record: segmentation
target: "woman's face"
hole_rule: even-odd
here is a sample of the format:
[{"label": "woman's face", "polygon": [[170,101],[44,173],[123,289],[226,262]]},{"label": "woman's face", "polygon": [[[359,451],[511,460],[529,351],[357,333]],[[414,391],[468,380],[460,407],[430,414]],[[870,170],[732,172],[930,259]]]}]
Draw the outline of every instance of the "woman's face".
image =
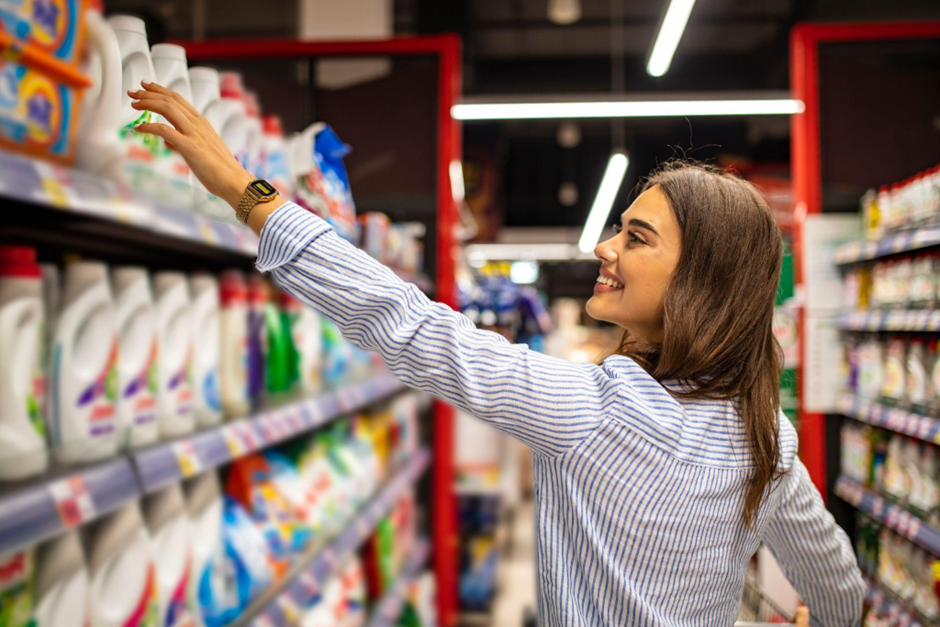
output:
[{"label": "woman's face", "polygon": [[620,232],[610,239],[597,245],[594,252],[602,263],[594,294],[586,306],[587,313],[595,319],[613,323],[629,331],[632,336],[658,343],[663,340],[663,311],[664,295],[681,253],[681,238],[680,227],[666,196],[659,186],[653,186],[638,197],[621,217]]}]

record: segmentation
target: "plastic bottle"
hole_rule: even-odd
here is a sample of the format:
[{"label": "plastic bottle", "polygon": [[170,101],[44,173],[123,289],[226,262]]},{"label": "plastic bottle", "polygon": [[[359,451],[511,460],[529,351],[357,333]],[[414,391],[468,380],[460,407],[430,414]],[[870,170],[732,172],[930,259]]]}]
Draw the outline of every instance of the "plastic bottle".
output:
[{"label": "plastic bottle", "polygon": [[305,306],[298,300],[286,292],[281,292],[281,306],[291,332],[293,343],[298,355],[298,378],[301,390],[305,392],[311,392],[321,389],[321,378],[320,374],[323,332],[321,315],[315,310],[310,307]]},{"label": "plastic bottle", "polygon": [[28,627],[33,613],[35,573],[35,550],[33,546],[24,550],[0,556],[0,625],[7,627]]},{"label": "plastic bottle", "polygon": [[[200,474],[184,483],[186,506],[190,520],[191,556],[189,575],[189,595],[191,607],[196,608],[193,613],[196,627],[203,627],[207,624],[204,617],[216,614],[210,609],[218,602],[214,601],[217,588],[214,583],[219,577],[216,571],[221,569],[223,503],[217,474],[211,471]],[[203,608],[208,608],[207,612],[203,614]]]},{"label": "plastic bottle", "polygon": [[261,161],[263,165],[260,177],[268,181],[287,199],[293,199],[293,177],[290,165],[289,153],[280,118],[275,115],[264,115],[262,122],[263,137]]},{"label": "plastic bottle", "polygon": [[116,407],[117,399],[117,365],[118,349],[117,322],[105,264],[96,262],[77,262],[66,265],[62,306],[57,325],[51,358],[49,431],[56,458],[63,463],[87,462],[116,455],[119,441]]},{"label": "plastic bottle", "polygon": [[36,604],[34,612],[35,627],[86,627],[89,619],[89,577],[84,555],[77,529],[72,529],[41,545],[37,554],[36,581]]},{"label": "plastic bottle", "polygon": [[193,411],[193,394],[190,368],[193,346],[192,312],[186,278],[181,272],[161,272],[154,275],[153,285],[156,300],[157,324],[160,350],[158,360],[158,417],[161,436],[174,437],[192,432],[196,426]]},{"label": "plastic bottle", "polygon": [[75,164],[81,169],[115,180],[124,180],[123,147],[120,139],[121,129],[138,118],[136,110],[131,118],[123,119],[122,100],[127,97],[123,89],[122,57],[116,34],[110,24],[103,18],[101,0],[91,0],[85,15],[85,28],[86,42],[83,65],[83,71],[92,81],[92,86],[84,92],[79,122]]},{"label": "plastic bottle", "polygon": [[258,409],[262,403],[265,386],[265,358],[267,346],[265,345],[264,316],[267,294],[266,286],[259,275],[251,275],[247,283],[248,309],[248,332],[247,341],[248,363],[248,395],[250,404],[253,409]]},{"label": "plastic bottle", "polygon": [[151,539],[157,576],[157,585],[160,607],[158,624],[164,627],[191,627],[194,619],[189,596],[189,578],[192,559],[191,552],[191,529],[180,483],[173,483],[147,496],[143,502],[144,515]]},{"label": "plastic bottle", "polygon": [[264,307],[265,332],[268,348],[266,356],[266,377],[267,391],[271,393],[285,392],[291,388],[298,378],[298,355],[295,347],[287,314],[268,300]]},{"label": "plastic bottle", "polygon": [[[206,119],[217,133],[221,135],[224,122],[225,108],[221,103],[219,74],[216,69],[205,67],[194,67],[189,70],[190,81],[193,97],[192,104]],[[209,193],[199,180],[194,175],[193,180],[195,206],[197,211],[218,219],[236,223],[231,209],[224,201]]]},{"label": "plastic bottle", "polygon": [[91,627],[158,627],[159,609],[157,578],[151,541],[143,522],[137,501],[131,501],[95,524],[90,533],[89,546]]},{"label": "plastic bottle", "polygon": [[248,320],[247,288],[243,275],[237,271],[230,271],[223,274],[220,289],[221,311],[220,358],[220,387],[222,408],[227,418],[246,415],[250,409],[248,390],[248,367],[247,344]]},{"label": "plastic bottle", "polygon": [[240,165],[251,173],[253,170],[251,136],[253,132],[249,119],[245,99],[245,94],[240,74],[233,72],[222,72],[220,76],[220,84],[221,104],[223,108],[223,120],[220,135]]},{"label": "plastic bottle", "polygon": [[264,136],[259,104],[255,92],[245,91],[243,97],[247,117],[248,131],[247,144],[249,167],[248,171],[258,178],[263,178],[264,164],[262,158],[264,147]]},{"label": "plastic bottle", "polygon": [[45,338],[42,290],[42,272],[36,261],[36,250],[28,247],[0,246],[0,358],[0,460],[0,480],[18,479],[41,473],[48,466],[48,456],[42,412],[44,385],[44,349]]},{"label": "plastic bottle", "polygon": [[156,170],[156,158],[164,146],[162,140],[156,136],[139,133],[134,129],[138,124],[154,121],[151,112],[134,110],[127,92],[141,89],[141,81],[154,82],[155,74],[150,54],[150,49],[143,20],[133,16],[117,15],[109,18],[108,22],[116,34],[122,62],[122,78],[119,119],[119,136],[124,146],[123,161],[128,183],[134,187],[157,195],[161,192]]},{"label": "plastic bottle", "polygon": [[207,274],[196,274],[190,278],[190,290],[192,295],[193,329],[194,336],[192,368],[193,376],[194,408],[196,422],[201,427],[216,425],[222,421],[222,413],[219,386],[220,340],[220,317],[219,286],[215,278]]},{"label": "plastic bottle", "polygon": [[[192,105],[193,97],[190,83],[185,50],[180,46],[172,44],[156,44],[150,49],[156,80],[159,84],[169,88],[179,94]],[[164,197],[175,204],[187,207],[192,206],[193,199],[192,176],[189,166],[178,152],[169,149],[165,142],[161,142],[160,150],[157,156],[157,171],[167,184],[164,188]],[[164,121],[161,116],[160,121]]]},{"label": "plastic bottle", "polygon": [[50,355],[54,337],[53,338],[59,315],[61,294],[61,281],[58,267],[52,264],[40,264],[42,275],[43,306],[45,319],[44,330],[45,334],[43,340],[44,344],[43,351],[46,356]]},{"label": "plastic bottle", "polygon": [[122,267],[111,272],[120,344],[118,366],[118,414],[121,427],[130,446],[137,447],[153,443],[159,438],[159,426],[157,418],[157,393],[158,387],[157,364],[159,350],[156,312],[146,269],[137,267]]}]

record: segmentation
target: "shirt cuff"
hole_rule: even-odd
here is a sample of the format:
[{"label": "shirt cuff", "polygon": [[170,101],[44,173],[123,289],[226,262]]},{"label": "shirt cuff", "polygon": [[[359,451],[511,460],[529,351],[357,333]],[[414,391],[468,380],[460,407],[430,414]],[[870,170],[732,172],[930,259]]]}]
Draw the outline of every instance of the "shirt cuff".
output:
[{"label": "shirt cuff", "polygon": [[267,218],[261,232],[256,267],[260,272],[268,272],[290,261],[312,242],[316,238],[333,228],[321,218],[292,202],[286,202]]}]

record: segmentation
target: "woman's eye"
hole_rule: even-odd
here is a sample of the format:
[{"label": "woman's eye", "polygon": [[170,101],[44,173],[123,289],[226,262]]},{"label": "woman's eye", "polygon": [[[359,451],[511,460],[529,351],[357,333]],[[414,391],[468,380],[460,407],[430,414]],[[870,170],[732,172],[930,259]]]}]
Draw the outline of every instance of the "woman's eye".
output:
[{"label": "woman's eye", "polygon": [[628,242],[630,243],[634,243],[642,244],[646,243],[633,232],[629,232],[628,235]]},{"label": "woman's eye", "polygon": [[623,228],[622,224],[619,222],[615,222],[613,225],[613,230],[615,234],[618,234],[622,232]]}]

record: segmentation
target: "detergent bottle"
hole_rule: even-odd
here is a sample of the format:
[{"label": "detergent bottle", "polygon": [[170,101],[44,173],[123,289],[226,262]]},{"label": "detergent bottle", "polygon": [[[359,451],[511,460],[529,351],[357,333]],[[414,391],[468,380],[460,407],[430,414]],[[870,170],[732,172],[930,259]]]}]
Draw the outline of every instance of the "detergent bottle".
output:
[{"label": "detergent bottle", "polygon": [[150,288],[149,278],[146,269],[138,267],[122,267],[112,271],[112,279],[119,337],[118,382],[118,419],[129,446],[138,447],[156,442],[159,436],[159,427],[157,417],[157,395],[158,383],[157,372],[158,344],[156,312]]},{"label": "detergent bottle", "polygon": [[[179,94],[192,105],[193,99],[185,50],[180,46],[172,44],[156,44],[150,49],[156,80],[159,84],[168,88]],[[164,182],[164,198],[178,206],[191,207],[193,202],[192,174],[188,165],[179,153],[169,148],[165,142],[161,142],[156,163],[158,172]],[[165,122],[161,115],[159,121]]]},{"label": "detergent bottle", "polygon": [[0,400],[0,480],[18,479],[41,473],[48,466],[48,455],[42,413],[45,363],[44,354],[45,337],[42,286],[42,272],[36,261],[36,252],[34,248],[15,246],[0,246]]},{"label": "detergent bottle", "polygon": [[96,262],[73,262],[65,267],[64,292],[53,345],[50,365],[51,379],[48,424],[53,449],[58,460],[66,464],[99,460],[116,454],[119,443],[116,406],[117,400],[117,365],[118,349],[117,322],[105,264]]},{"label": "detergent bottle", "polygon": [[189,579],[192,560],[190,523],[180,483],[173,483],[144,498],[143,509],[153,548],[160,608],[158,624],[162,627],[191,627],[194,619],[189,596]]},{"label": "detergent bottle", "polygon": [[259,103],[255,92],[245,91],[243,97],[247,119],[248,129],[247,144],[246,148],[248,152],[248,171],[257,178],[263,178],[264,164],[262,159],[264,144],[264,137]]},{"label": "detergent bottle", "polygon": [[221,579],[222,535],[223,503],[217,472],[209,471],[196,476],[184,483],[187,512],[190,520],[191,556],[189,575],[189,595],[191,607],[195,608],[194,615],[196,627],[206,627],[206,616],[213,616],[217,614],[212,608],[219,606],[219,587],[216,582]]},{"label": "detergent bottle", "polygon": [[259,177],[269,181],[285,199],[293,199],[293,177],[290,165],[289,153],[280,118],[275,115],[264,115],[262,122],[263,137],[261,158],[262,170]]},{"label": "detergent bottle", "polygon": [[165,437],[174,437],[192,432],[195,427],[190,365],[192,360],[193,342],[192,314],[187,280],[181,272],[161,272],[154,275],[154,293],[156,298],[157,324],[159,342],[158,371],[158,417],[161,435]]},{"label": "detergent bottle", "polygon": [[20,551],[14,552],[0,557],[0,625],[7,627],[29,627],[33,611],[35,594],[34,590],[35,578],[35,548],[31,547]]},{"label": "detergent bottle", "polygon": [[87,627],[89,618],[89,576],[81,543],[77,529],[70,529],[55,538],[40,545],[37,554],[36,583],[36,603],[33,615],[35,623],[34,627]]},{"label": "detergent bottle", "polygon": [[194,337],[192,365],[195,419],[199,426],[206,427],[218,424],[222,419],[222,412],[219,385],[220,336],[221,332],[220,319],[219,286],[215,278],[208,274],[196,274],[190,278],[190,289],[192,296],[193,325]]},{"label": "detergent bottle", "polygon": [[247,345],[248,397],[252,408],[256,410],[260,407],[264,397],[266,376],[265,363],[267,352],[267,336],[265,332],[265,313],[268,296],[267,286],[260,275],[251,275],[247,281],[248,315]]},{"label": "detergent bottle", "polygon": [[[222,135],[225,118],[225,111],[227,107],[222,105],[220,91],[220,80],[218,71],[212,68],[204,67],[194,67],[189,70],[189,74],[193,98],[192,103],[194,107],[210,124],[216,132]],[[209,193],[197,178],[193,177],[195,207],[199,212],[220,220],[232,222],[234,212],[224,201]]]},{"label": "detergent bottle", "polygon": [[89,531],[89,556],[91,627],[159,627],[159,605],[157,577],[151,541],[144,524],[137,501],[131,501],[94,524]]},{"label": "detergent bottle", "polygon": [[281,294],[281,309],[291,332],[293,343],[298,355],[298,378],[301,391],[310,392],[319,390],[321,386],[321,360],[323,333],[322,319],[321,314],[312,308],[305,305],[284,290]]},{"label": "detergent bottle", "polygon": [[247,348],[248,314],[247,288],[243,275],[237,271],[228,271],[222,275],[220,290],[221,310],[220,357],[220,388],[222,407],[225,414],[229,418],[242,416],[248,413],[250,409],[248,390],[248,359]]},{"label": "detergent bottle", "polygon": [[222,125],[220,134],[229,149],[242,167],[251,172],[253,167],[250,140],[251,128],[245,103],[245,95],[240,74],[233,72],[225,72],[220,74],[220,84],[221,104],[223,108]]}]

